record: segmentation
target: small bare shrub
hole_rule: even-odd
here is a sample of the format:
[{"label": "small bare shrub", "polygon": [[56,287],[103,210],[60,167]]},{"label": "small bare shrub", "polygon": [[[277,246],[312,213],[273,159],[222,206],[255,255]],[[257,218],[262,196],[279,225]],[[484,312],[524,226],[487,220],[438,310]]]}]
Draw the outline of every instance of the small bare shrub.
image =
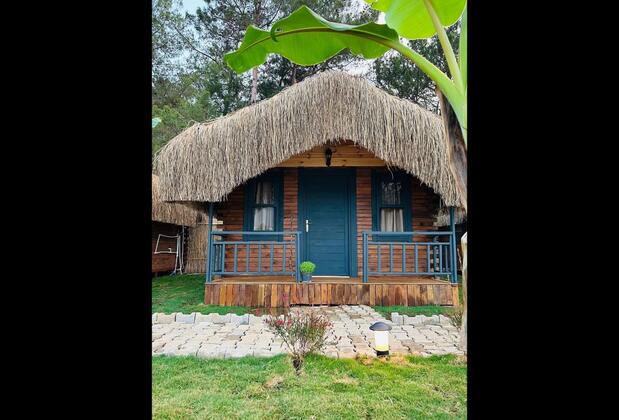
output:
[{"label": "small bare shrub", "polygon": [[448,316],[455,327],[460,328],[462,324],[463,309],[462,305],[457,307],[453,308],[453,310]]},{"label": "small bare shrub", "polygon": [[276,335],[281,338],[288,348],[291,354],[293,366],[297,375],[301,373],[303,364],[307,354],[319,351],[323,349],[326,341],[326,331],[331,325],[327,318],[314,312],[306,313],[295,313],[287,312],[277,317],[271,316],[265,321],[270,330]]}]

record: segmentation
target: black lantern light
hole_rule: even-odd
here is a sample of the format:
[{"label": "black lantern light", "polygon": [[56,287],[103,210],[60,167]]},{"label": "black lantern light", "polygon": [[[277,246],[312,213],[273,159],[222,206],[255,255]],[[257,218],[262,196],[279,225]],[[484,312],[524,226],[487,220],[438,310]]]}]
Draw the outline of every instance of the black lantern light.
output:
[{"label": "black lantern light", "polygon": [[328,147],[325,151],[325,156],[326,166],[330,168],[332,155],[332,150],[329,148]]},{"label": "black lantern light", "polygon": [[389,355],[389,332],[392,328],[391,326],[383,322],[377,322],[370,326],[370,330],[375,331],[375,349],[378,356],[385,356]]}]

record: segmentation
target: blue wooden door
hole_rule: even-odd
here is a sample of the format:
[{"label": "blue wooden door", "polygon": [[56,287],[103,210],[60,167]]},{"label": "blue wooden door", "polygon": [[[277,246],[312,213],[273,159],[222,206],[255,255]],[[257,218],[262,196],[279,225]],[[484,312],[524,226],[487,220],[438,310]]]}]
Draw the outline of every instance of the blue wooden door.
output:
[{"label": "blue wooden door", "polygon": [[302,260],[310,260],[316,264],[314,275],[321,275],[346,276],[350,275],[351,259],[351,205],[354,205],[354,172],[345,168],[331,168],[309,169],[301,168],[299,184],[299,229],[302,233]]}]

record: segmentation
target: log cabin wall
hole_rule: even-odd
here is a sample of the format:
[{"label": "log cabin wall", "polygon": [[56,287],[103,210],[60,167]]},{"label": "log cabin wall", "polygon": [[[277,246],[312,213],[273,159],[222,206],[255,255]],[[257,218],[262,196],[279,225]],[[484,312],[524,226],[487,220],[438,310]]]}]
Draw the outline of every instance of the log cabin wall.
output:
[{"label": "log cabin wall", "polygon": [[[297,231],[298,200],[298,168],[287,168],[283,170],[284,231]],[[218,204],[216,213],[225,225],[225,230],[236,231],[242,231],[244,224],[244,208],[245,184],[234,189],[226,202]],[[250,256],[249,267],[250,271],[258,271],[258,248],[261,247],[261,270],[266,272],[269,268],[271,253],[270,247],[266,245],[252,244],[250,248]],[[276,247],[273,251],[273,271],[283,271],[283,247]],[[294,271],[296,258],[294,247],[286,247],[286,271]],[[239,270],[244,270],[247,266],[247,250],[245,246],[239,246],[237,250],[238,266]],[[227,246],[225,264],[226,271],[231,271],[233,267],[234,248]],[[229,235],[224,240],[242,240],[241,235]],[[291,236],[284,239],[294,241]]]},{"label": "log cabin wall", "polygon": [[[298,202],[298,167],[325,167],[324,149],[329,146],[333,152],[331,167],[356,167],[357,260],[357,276],[362,276],[363,258],[363,242],[362,231],[372,229],[372,170],[386,167],[385,162],[375,157],[372,153],[353,144],[347,143],[342,145],[328,146],[321,146],[283,162],[277,166],[283,171],[284,230],[297,230]],[[439,230],[432,224],[439,208],[440,198],[432,189],[424,185],[415,177],[411,176],[411,209],[413,230]],[[217,205],[217,218],[223,221],[226,230],[242,231],[244,224],[244,195],[245,185],[240,185],[229,194],[227,201]],[[279,247],[274,250],[273,270],[278,271],[283,269],[283,249]],[[261,268],[265,271],[269,270],[270,247],[262,245],[261,254]],[[250,271],[256,271],[258,262],[258,244],[250,247]],[[239,246],[237,250],[239,270],[245,270],[247,251],[244,246]],[[294,271],[295,255],[293,249],[289,248],[286,251],[286,271]],[[394,247],[394,271],[402,271],[401,248]],[[234,250],[227,246],[226,253],[226,271],[232,271]],[[414,259],[407,256],[413,254],[410,245],[407,249],[406,269],[411,272],[414,267]],[[381,265],[385,271],[389,264],[389,252],[381,252]],[[377,266],[377,252],[370,252],[369,262],[371,270]],[[425,263],[426,253],[425,248],[419,247],[419,263]],[[229,240],[243,240],[239,235],[225,237]],[[428,237],[415,237],[416,241],[432,239]]]}]

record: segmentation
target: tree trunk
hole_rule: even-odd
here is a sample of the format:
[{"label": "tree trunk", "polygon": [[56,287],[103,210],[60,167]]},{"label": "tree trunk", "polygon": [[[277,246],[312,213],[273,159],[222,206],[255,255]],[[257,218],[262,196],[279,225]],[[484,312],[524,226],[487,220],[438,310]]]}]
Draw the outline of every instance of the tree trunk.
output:
[{"label": "tree trunk", "polygon": [[462,205],[467,212],[467,152],[460,126],[454,111],[449,103],[438,89],[437,94],[439,98],[441,107],[441,112],[444,125],[447,142],[447,151],[450,167],[455,180],[456,187],[462,200]]},{"label": "tree trunk", "polygon": [[[437,94],[439,98],[447,143],[447,151],[450,168],[455,179],[456,187],[462,199],[462,205],[467,212],[467,153],[461,129],[454,111],[449,103],[444,97],[441,92],[437,88]],[[467,243],[467,233],[465,233],[461,239],[462,247],[462,272],[463,308],[462,323],[460,332],[461,338],[460,345],[466,356],[467,350]]]},{"label": "tree trunk", "polygon": [[252,80],[251,99],[251,103],[255,103],[257,100],[257,88],[258,70],[255,66],[252,70]]},{"label": "tree trunk", "polygon": [[462,303],[463,307],[462,322],[460,334],[460,346],[466,356],[467,352],[467,280],[466,282],[467,274],[467,233],[465,233],[461,239],[461,243],[463,255],[462,266],[462,277],[463,299]]}]

